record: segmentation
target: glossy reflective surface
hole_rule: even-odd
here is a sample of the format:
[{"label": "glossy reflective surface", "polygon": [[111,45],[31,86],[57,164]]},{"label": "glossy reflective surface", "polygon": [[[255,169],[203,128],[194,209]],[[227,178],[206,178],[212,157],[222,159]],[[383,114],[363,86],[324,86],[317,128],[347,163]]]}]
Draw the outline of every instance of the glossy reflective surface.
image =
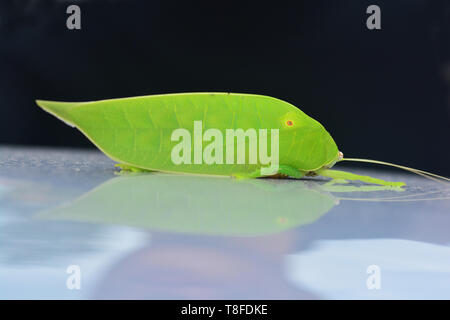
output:
[{"label": "glossy reflective surface", "polygon": [[[447,186],[407,174],[347,168],[353,172],[409,183],[404,190],[357,184],[334,184],[322,179],[300,180],[244,180],[154,173],[117,175],[112,162],[98,151],[4,148],[0,149],[0,298],[63,299],[143,298],[172,299],[348,299],[381,299],[450,298],[450,202]],[[68,289],[67,282],[75,273],[67,273],[67,268],[74,265],[80,268],[80,290]]]}]

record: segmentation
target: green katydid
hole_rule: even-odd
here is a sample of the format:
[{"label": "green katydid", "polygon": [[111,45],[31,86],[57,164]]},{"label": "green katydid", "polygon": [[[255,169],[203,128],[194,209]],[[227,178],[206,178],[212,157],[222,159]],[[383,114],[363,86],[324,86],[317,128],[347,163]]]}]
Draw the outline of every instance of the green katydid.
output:
[{"label": "green katydid", "polygon": [[[423,175],[447,179],[427,172],[383,162],[363,159],[345,159],[331,136],[320,123],[289,103],[269,96],[249,94],[219,93],[181,93],[144,96],[86,102],[60,102],[37,100],[37,104],[45,110],[70,125],[76,127],[103,152],[112,159],[120,163],[121,169],[230,176],[242,177],[285,176],[296,178],[319,175],[335,179],[356,180],[368,183],[390,186],[404,186],[404,182],[391,182],[366,176],[329,169],[336,163],[342,161],[354,161],[369,162],[394,166]],[[266,144],[249,142],[247,153],[243,152],[236,140],[246,141],[250,140],[252,132],[267,137],[271,131],[270,139]],[[276,171],[262,172],[268,163],[269,153],[274,154],[274,146],[278,147]],[[252,157],[250,152],[259,148],[259,157]],[[178,129],[183,129],[181,133],[174,137],[174,133]],[[176,156],[185,161],[174,161],[174,151]],[[205,155],[209,155],[210,161],[201,159]],[[193,139],[185,133],[193,133]],[[195,155],[186,153],[193,150]]]}]

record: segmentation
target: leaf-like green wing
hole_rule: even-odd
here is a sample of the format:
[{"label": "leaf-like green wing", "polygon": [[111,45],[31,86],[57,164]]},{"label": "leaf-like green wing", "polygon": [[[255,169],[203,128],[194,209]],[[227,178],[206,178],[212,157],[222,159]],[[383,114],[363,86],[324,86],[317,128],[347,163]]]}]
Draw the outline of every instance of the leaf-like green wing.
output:
[{"label": "leaf-like green wing", "polygon": [[[245,165],[237,163],[224,163],[228,150],[225,142],[221,145],[223,163],[216,165],[194,164],[195,160],[190,155],[191,163],[175,164],[171,158],[172,150],[178,142],[171,139],[172,135],[176,129],[185,128],[192,136],[191,151],[195,152],[195,135],[194,122],[201,122],[202,133],[209,129],[218,129],[224,139],[227,130],[252,129],[259,133],[259,129],[267,129],[271,140],[271,129],[279,130],[279,163],[304,171],[316,170],[336,160],[338,153],[335,143],[323,126],[292,105],[284,101],[267,96],[243,94],[208,93],[177,94],[157,95],[79,103],[37,101],[38,105],[67,123],[76,127],[84,133],[97,147],[114,160],[140,168],[159,171],[230,175],[235,174],[247,174],[256,172],[264,165],[260,157],[253,163],[249,161],[250,142],[246,146],[246,158]],[[233,152],[236,159],[238,145],[235,143]],[[271,141],[267,142],[267,150],[271,150]],[[207,143],[203,142],[202,151]]]}]

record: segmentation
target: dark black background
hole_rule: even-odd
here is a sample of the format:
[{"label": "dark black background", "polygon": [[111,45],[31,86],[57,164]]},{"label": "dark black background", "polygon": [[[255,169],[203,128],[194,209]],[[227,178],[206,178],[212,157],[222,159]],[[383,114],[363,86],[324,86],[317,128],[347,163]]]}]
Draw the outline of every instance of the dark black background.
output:
[{"label": "dark black background", "polygon": [[[265,94],[289,101],[320,122],[326,127],[346,156],[363,157],[394,162],[449,175],[450,93],[450,0],[418,1],[364,1],[352,0],[330,1],[260,2],[250,4],[225,1],[58,1],[1,1],[0,5],[0,144],[14,144],[92,147],[91,143],[78,132],[36,107],[34,99],[81,101],[151,94],[197,91],[226,91]],[[66,29],[66,7],[71,4],[79,4],[82,12],[82,30],[74,31]],[[367,30],[366,25],[366,7],[374,3],[381,7],[382,30]]]}]

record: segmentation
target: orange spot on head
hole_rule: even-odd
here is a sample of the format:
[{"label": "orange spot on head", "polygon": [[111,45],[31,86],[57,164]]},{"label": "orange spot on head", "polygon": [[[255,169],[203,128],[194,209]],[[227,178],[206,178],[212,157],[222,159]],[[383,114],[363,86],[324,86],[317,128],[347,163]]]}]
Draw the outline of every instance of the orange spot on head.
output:
[{"label": "orange spot on head", "polygon": [[286,123],[287,126],[292,126],[293,125],[293,121],[291,120],[287,120]]}]

